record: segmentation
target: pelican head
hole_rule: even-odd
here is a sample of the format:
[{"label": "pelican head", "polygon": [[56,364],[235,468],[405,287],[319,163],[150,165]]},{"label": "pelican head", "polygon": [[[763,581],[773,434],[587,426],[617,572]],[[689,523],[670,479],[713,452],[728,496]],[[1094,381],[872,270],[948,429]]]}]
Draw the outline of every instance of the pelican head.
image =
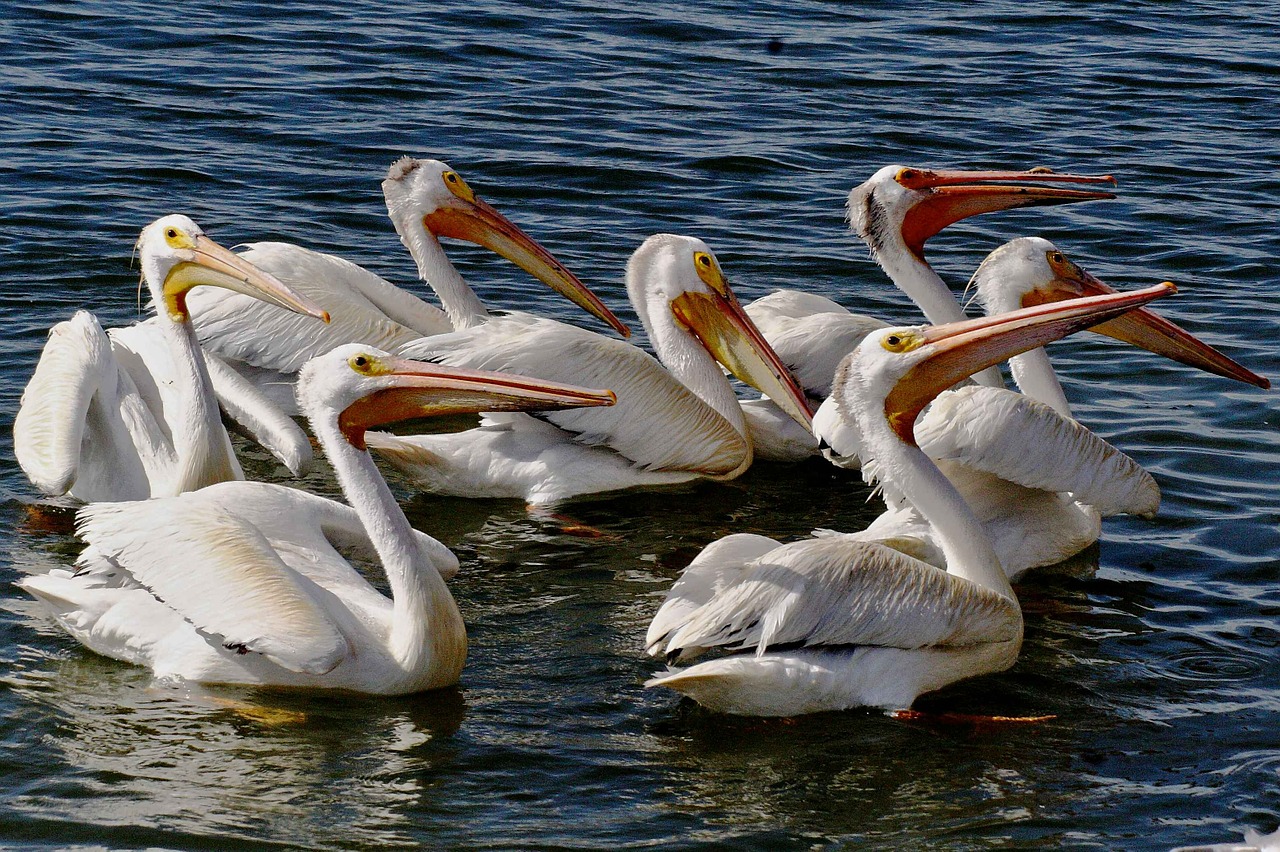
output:
[{"label": "pelican head", "polygon": [[[988,313],[1003,313],[1030,306],[1116,291],[1073,262],[1050,241],[1033,236],[1012,240],[991,253],[976,270],[971,282]],[[1265,388],[1270,386],[1269,381],[1244,367],[1175,324],[1146,308],[1140,308],[1095,326],[1091,330],[1140,347],[1173,360],[1228,378]]]},{"label": "pelican head", "polygon": [[627,268],[627,288],[630,296],[652,339],[665,333],[653,322],[654,310],[669,310],[675,321],[675,334],[686,333],[736,377],[765,394],[807,430],[811,426],[811,414],[804,391],[741,306],[730,287],[716,257],[702,239],[668,234],[651,235],[633,254]]},{"label": "pelican head", "polygon": [[[842,364],[838,394],[864,399],[884,399],[883,416],[903,442],[915,445],[913,426],[918,415],[938,394],[975,372],[1098,323],[1104,322],[1155,299],[1176,291],[1173,284],[1167,282],[1128,293],[1112,293],[1024,308],[1010,313],[939,325],[882,329],[872,332]],[[844,411],[860,411],[867,407],[838,402]]]},{"label": "pelican head", "polygon": [[155,221],[143,229],[137,242],[143,277],[156,304],[164,306],[165,313],[174,323],[188,322],[189,315],[186,305],[186,293],[195,286],[204,285],[216,286],[242,293],[274,305],[328,322],[329,314],[312,301],[207,237],[196,223],[185,215],[171,214]]},{"label": "pelican head", "polygon": [[847,209],[851,230],[868,243],[873,253],[878,256],[894,249],[905,250],[923,263],[925,242],[949,225],[973,215],[1023,207],[1050,205],[1114,198],[1111,192],[1063,188],[1045,185],[1055,183],[1116,183],[1111,175],[1094,176],[1059,173],[1043,168],[1020,171],[933,170],[891,165],[883,168],[849,193]]},{"label": "pelican head", "polygon": [[408,419],[474,412],[544,410],[613,405],[617,400],[612,391],[590,389],[511,374],[463,369],[400,358],[375,348],[359,344],[346,344],[309,361],[301,370],[296,390],[300,409],[312,419],[335,418],[350,444],[363,450],[365,431],[369,428]]},{"label": "pelican head", "polygon": [[406,247],[417,260],[425,255],[420,241],[446,237],[464,240],[488,248],[525,270],[560,294],[609,325],[626,338],[630,330],[604,305],[602,301],[548,251],[500,212],[478,197],[458,172],[439,160],[414,158],[406,156],[392,164],[382,185],[389,214]]}]

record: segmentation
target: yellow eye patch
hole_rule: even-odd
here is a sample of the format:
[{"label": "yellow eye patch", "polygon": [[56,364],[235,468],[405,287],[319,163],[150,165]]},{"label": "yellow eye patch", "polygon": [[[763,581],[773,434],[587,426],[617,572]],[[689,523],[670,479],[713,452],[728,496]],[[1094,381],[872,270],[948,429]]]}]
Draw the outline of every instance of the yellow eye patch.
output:
[{"label": "yellow eye patch", "polygon": [[476,196],[469,186],[457,172],[449,170],[442,173],[441,177],[448,189],[457,197],[467,202],[474,203],[476,199]]},{"label": "yellow eye patch", "polygon": [[377,375],[388,370],[381,361],[373,355],[365,353],[359,353],[348,357],[348,364],[354,371],[363,375]]},{"label": "yellow eye patch", "polygon": [[727,283],[716,259],[710,253],[698,251],[694,253],[694,265],[700,279],[715,292],[721,296],[728,297],[729,292]]},{"label": "yellow eye patch", "polygon": [[168,245],[175,249],[191,249],[194,245],[194,241],[190,235],[181,229],[174,226],[168,226],[164,232],[164,237]]},{"label": "yellow eye patch", "polygon": [[899,354],[912,351],[924,343],[924,339],[916,333],[908,331],[893,331],[882,336],[880,340],[882,348],[891,353]]},{"label": "yellow eye patch", "polygon": [[1065,256],[1061,251],[1055,249],[1046,252],[1046,258],[1051,270],[1058,276],[1070,280],[1079,280],[1083,275],[1083,271],[1072,261]]}]

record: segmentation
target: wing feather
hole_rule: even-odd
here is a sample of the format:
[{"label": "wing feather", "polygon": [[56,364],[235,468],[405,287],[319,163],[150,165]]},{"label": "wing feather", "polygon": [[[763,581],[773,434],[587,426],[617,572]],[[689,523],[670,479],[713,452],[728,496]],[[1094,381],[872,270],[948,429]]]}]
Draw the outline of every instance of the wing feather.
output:
[{"label": "wing feather", "polygon": [[344,343],[359,342],[394,352],[400,345],[423,336],[440,333],[452,327],[442,311],[357,265],[337,257],[282,243],[255,243],[241,256],[317,302],[331,314],[330,324],[222,288],[194,288],[187,301],[201,343],[226,359],[293,374],[311,358]]},{"label": "wing feather", "polygon": [[615,406],[550,412],[539,416],[574,435],[583,444],[609,447],[646,470],[689,471],[712,476],[733,475],[750,456],[747,441],[719,414],[673,377],[655,358],[632,345],[562,323],[525,314],[496,317],[475,328],[422,339],[400,349],[402,355],[467,368],[503,371],[614,391],[619,401]]},{"label": "wing feather", "polygon": [[[669,591],[648,629],[645,642],[647,653],[657,656],[665,653],[665,646],[672,633],[680,628],[694,611],[705,605],[737,578],[750,562],[781,546],[780,542],[764,536],[752,534],[733,534],[714,541],[702,550],[685,569]],[[685,649],[687,658],[691,649]]]},{"label": "wing feather", "polygon": [[78,533],[103,555],[117,563],[137,581],[202,631],[216,636],[226,645],[243,646],[290,670],[314,674],[329,672],[349,653],[348,643],[324,608],[317,586],[284,563],[260,530],[223,508],[216,498],[223,490],[208,489],[172,497],[132,503],[100,503],[84,507],[78,514]]},{"label": "wing feather", "polygon": [[837,366],[844,357],[855,349],[870,332],[888,325],[873,317],[855,314],[825,297],[797,291],[778,291],[747,305],[745,309],[777,354],[811,396],[824,398],[830,395]]},{"label": "wing feather", "polygon": [[306,434],[294,420],[253,384],[211,353],[204,353],[212,387],[222,409],[229,418],[247,431],[252,439],[270,452],[297,477],[305,476],[313,460],[312,446]]},{"label": "wing feather", "polygon": [[[223,483],[213,487],[222,505],[261,531],[273,545],[287,541],[307,557],[304,563],[287,560],[291,566],[337,594],[342,589],[375,590],[334,551],[328,560],[314,558],[314,554],[330,548],[344,548],[368,559],[379,559],[367,530],[354,509],[342,503],[316,495],[302,489],[267,483]],[[414,529],[414,536],[423,555],[447,581],[456,574],[460,566],[457,557],[444,545],[426,533]]]},{"label": "wing feather", "polygon": [[69,320],[54,325],[34,373],[24,391],[14,425],[14,452],[21,467],[40,491],[54,496],[70,492],[85,500],[97,499],[104,492],[119,495],[119,499],[142,499],[149,496],[148,476],[172,459],[172,451],[132,380],[115,359],[110,339],[91,312],[79,311]]},{"label": "wing feather", "polygon": [[14,424],[14,452],[21,466],[33,483],[44,493],[58,495],[70,489],[76,478],[86,418],[93,395],[100,391],[109,396],[115,394],[116,370],[110,356],[110,343],[95,317],[87,311],[79,311],[70,319],[53,326],[36,368],[23,393]]},{"label": "wing feather", "polygon": [[755,648],[758,655],[772,645],[834,646],[869,645],[910,649],[942,645],[965,645],[1014,639],[1020,627],[1016,603],[1000,594],[916,560],[882,544],[840,536],[805,540],[780,547],[748,564],[736,579],[691,615],[667,643],[669,653],[685,647],[723,647],[729,650]]},{"label": "wing feather", "polygon": [[1075,499],[1094,507],[1104,516],[1120,513],[1151,515],[1159,506],[1159,487],[1140,465],[1077,422],[1057,414],[1052,408],[1011,391],[979,386],[970,386],[941,394],[916,426],[917,442],[933,459],[959,462],[1029,488],[1072,493]]}]

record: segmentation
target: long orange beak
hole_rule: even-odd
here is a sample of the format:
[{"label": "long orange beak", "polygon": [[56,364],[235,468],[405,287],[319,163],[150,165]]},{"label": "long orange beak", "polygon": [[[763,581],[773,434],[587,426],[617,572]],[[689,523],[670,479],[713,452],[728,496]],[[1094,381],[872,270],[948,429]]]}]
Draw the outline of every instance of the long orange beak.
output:
[{"label": "long orange beak", "polygon": [[913,425],[921,410],[941,392],[976,372],[1085,328],[1104,322],[1155,299],[1177,291],[1173,284],[1165,282],[1155,286],[1127,293],[1113,293],[1034,306],[1003,314],[941,325],[890,332],[880,339],[898,351],[909,351],[925,346],[933,347],[932,353],[905,373],[885,400],[885,414],[900,439],[914,445]]},{"label": "long orange beak", "polygon": [[1080,175],[1054,172],[1045,168],[1022,171],[990,171],[932,170],[904,168],[894,177],[903,186],[925,194],[924,198],[912,207],[903,220],[901,231],[906,247],[922,261],[924,243],[949,225],[975,215],[1025,207],[1053,205],[1114,198],[1113,192],[1062,188],[1044,185],[1055,183],[1095,184],[1102,183],[1116,184],[1111,175]]},{"label": "long orange beak", "polygon": [[[1140,308],[1095,326],[1090,330],[1142,348],[1175,361],[1218,375],[1266,389],[1270,387],[1269,380],[1253,372],[1172,322],[1145,308]],[[1114,289],[1064,257],[1060,263],[1051,262],[1056,274],[1054,279],[1046,288],[1038,289],[1024,296],[1022,304],[1028,306],[1089,296],[1116,293]]]},{"label": "long orange beak", "polygon": [[391,377],[392,385],[367,395],[344,410],[338,419],[343,432],[353,445],[363,449],[365,429],[408,419],[480,412],[546,410],[614,405],[617,399],[612,391],[592,389],[506,373],[472,370],[391,357],[377,360],[373,375]]},{"label": "long orange beak", "polygon": [[465,195],[457,195],[455,204],[442,206],[423,217],[423,225],[434,235],[469,241],[487,248],[519,266],[563,296],[606,323],[624,337],[630,337],[630,331],[596,295],[548,251],[502,214],[467,189]]},{"label": "long orange beak", "polygon": [[330,321],[329,313],[309,298],[297,292],[274,276],[260,269],[201,233],[186,249],[192,258],[175,265],[168,274],[162,288],[167,312],[177,321],[187,321],[186,293],[196,285],[216,286],[242,293],[270,304],[319,319],[326,323]]},{"label": "long orange beak", "polygon": [[671,300],[671,310],[676,317],[702,344],[715,359],[735,376],[767,396],[804,428],[812,429],[812,413],[804,390],[763,336],[730,289],[719,269],[717,265],[698,269],[699,274],[711,289],[711,293],[688,291]]}]

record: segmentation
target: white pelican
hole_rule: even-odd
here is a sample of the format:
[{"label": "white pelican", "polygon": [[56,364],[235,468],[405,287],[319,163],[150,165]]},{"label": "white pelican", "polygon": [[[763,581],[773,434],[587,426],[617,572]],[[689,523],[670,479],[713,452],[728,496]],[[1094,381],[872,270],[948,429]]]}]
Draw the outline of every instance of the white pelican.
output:
[{"label": "white pelican", "polygon": [[[611,404],[613,394],[507,375],[460,370],[404,360],[370,347],[350,343],[308,363],[299,377],[299,401],[332,465],[350,507],[276,484],[228,482],[172,497],[137,502],[92,504],[79,511],[79,532],[89,545],[78,560],[79,571],[26,577],[18,584],[47,605],[60,623],[78,640],[97,653],[152,669],[156,675],[198,682],[321,687],[382,694],[401,694],[452,685],[459,679],[468,645],[463,620],[443,580],[458,569],[455,555],[431,537],[413,530],[364,446],[365,429],[398,419],[464,412]],[[350,546],[380,558],[392,598],[382,595],[336,550]]]},{"label": "white pelican", "polygon": [[804,395],[741,309],[711,251],[700,239],[658,234],[646,240],[628,261],[627,290],[661,362],[630,344],[553,321],[526,316],[497,317],[480,327],[422,340],[401,350],[406,355],[479,369],[492,369],[613,388],[620,402],[612,408],[486,419],[479,429],[453,435],[369,435],[369,445],[426,491],[463,496],[522,498],[532,505],[548,504],[578,495],[638,486],[674,484],[698,478],[731,479],[749,468],[754,455],[738,401],[717,360],[744,381],[784,404],[789,414],[807,425],[810,417]]},{"label": "white pelican", "polygon": [[[1137,463],[1075,421],[1043,348],[1010,357],[1010,369],[1022,393],[974,385],[941,393],[916,428],[917,442],[956,486],[983,524],[1012,580],[1031,568],[1059,563],[1091,545],[1101,534],[1101,518],[1123,513],[1151,516],[1159,506],[1159,486]],[[1116,292],[1067,258],[1052,242],[1039,238],[1019,238],[990,253],[971,281],[989,314],[1009,312],[1025,306]],[[1270,383],[1146,308],[1140,308],[1090,329],[1216,374],[1263,387]],[[917,555],[937,563],[941,556],[934,531],[917,510],[886,481],[883,489],[888,510],[867,529],[870,534],[914,539],[923,548]],[[824,403],[815,420],[835,454],[856,455],[858,440],[852,418],[839,414],[840,400],[833,397]]]},{"label": "white pelican", "polygon": [[687,660],[714,646],[738,653],[662,673],[645,684],[675,689],[713,710],[746,715],[780,716],[864,706],[895,710],[908,708],[917,696],[961,679],[1002,670],[1015,662],[1024,633],[1021,611],[992,543],[958,491],[915,444],[912,424],[934,395],[977,370],[1174,290],[1167,284],[1128,294],[1115,294],[1034,307],[1013,313],[949,324],[874,331],[848,358],[835,391],[857,423],[869,461],[864,470],[893,480],[936,529],[946,560],[946,571],[916,558],[897,541],[860,540],[850,536],[811,539],[785,545],[758,535],[733,535],[707,546],[676,583],[648,630],[646,650],[673,662]]},{"label": "white pelican", "polygon": [[[1111,192],[1045,186],[1049,183],[1115,183],[1112,177],[1057,173],[1047,169],[1020,171],[929,170],[893,165],[884,167],[849,193],[847,208],[851,230],[866,242],[873,256],[892,281],[921,309],[929,323],[938,324],[962,320],[965,314],[951,290],[924,258],[924,243],[950,225],[974,215],[1024,207],[1052,205],[1115,198]],[[745,308],[765,336],[817,404],[829,395],[836,366],[871,330],[887,326],[877,318],[853,313],[829,298],[799,291],[779,290],[748,304]],[[817,453],[816,441],[779,416],[764,399],[743,405],[763,459],[796,461]],[[973,377],[980,383],[995,387],[1003,386],[998,369],[992,368]]]},{"label": "white pelican", "polygon": [[137,243],[143,277],[158,313],[153,321],[105,333],[94,316],[84,310],[54,327],[24,394],[14,425],[15,456],[37,489],[52,496],[67,493],[83,501],[134,500],[177,494],[221,481],[244,478],[219,415],[219,403],[297,474],[310,462],[311,447],[303,431],[226,366],[203,356],[190,322],[189,292],[200,284],[244,294],[245,300],[272,304],[325,322],[325,311],[303,296],[211,240],[186,216],[170,214],[144,228]]},{"label": "white pelican", "polygon": [[449,237],[477,243],[505,257],[626,336],[628,329],[581,281],[510,220],[478,197],[458,173],[441,161],[404,157],[392,164],[382,185],[388,213],[420,276],[439,297],[443,311],[349,261],[283,242],[250,243],[242,255],[324,306],[334,318],[326,325],[227,293],[205,292],[192,301],[201,344],[222,356],[264,388],[286,409],[293,405],[292,377],[308,359],[346,342],[359,342],[393,351],[418,338],[471,327],[488,320],[489,312],[450,262],[438,238]]}]

